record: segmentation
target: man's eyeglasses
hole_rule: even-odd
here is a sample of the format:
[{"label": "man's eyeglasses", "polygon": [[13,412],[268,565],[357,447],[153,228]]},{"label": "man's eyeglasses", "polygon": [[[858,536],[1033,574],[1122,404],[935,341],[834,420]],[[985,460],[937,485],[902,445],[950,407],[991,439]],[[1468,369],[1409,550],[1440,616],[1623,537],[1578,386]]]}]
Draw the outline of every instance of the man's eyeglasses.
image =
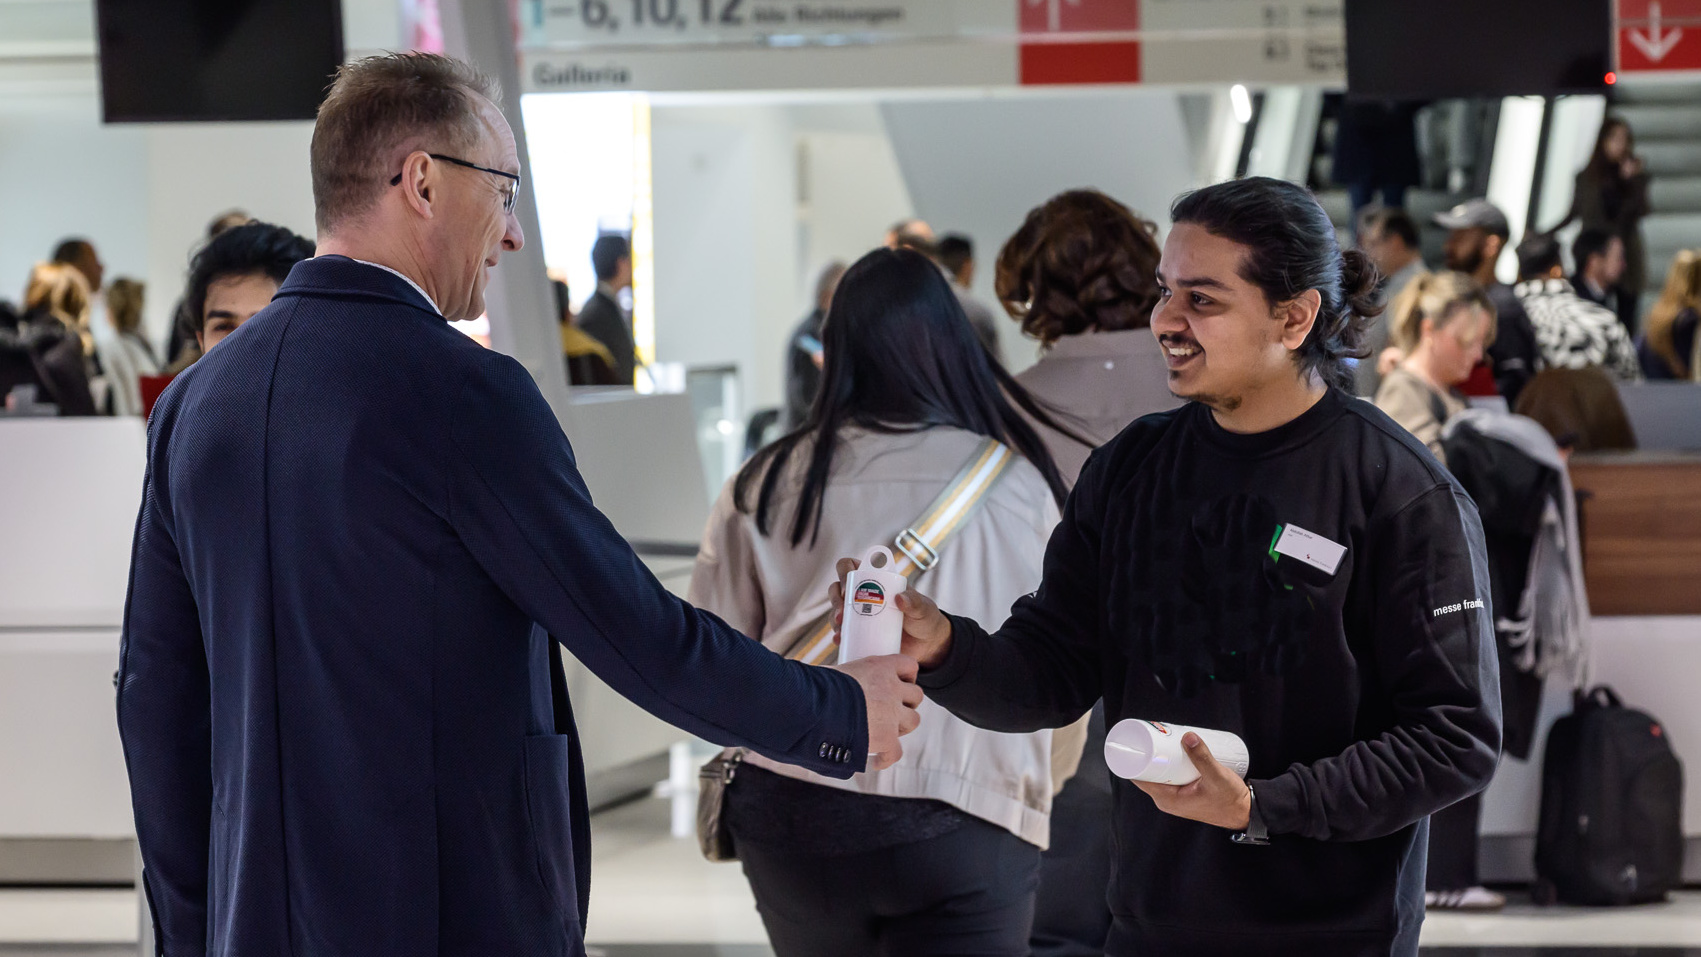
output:
[{"label": "man's eyeglasses", "polygon": [[[502,186],[503,206],[505,212],[512,212],[517,201],[522,178],[517,174],[482,166],[457,158],[441,154],[428,153],[431,158],[457,165],[470,169],[495,175],[508,181]],[[403,174],[399,172],[390,182],[391,187],[401,184]]]}]

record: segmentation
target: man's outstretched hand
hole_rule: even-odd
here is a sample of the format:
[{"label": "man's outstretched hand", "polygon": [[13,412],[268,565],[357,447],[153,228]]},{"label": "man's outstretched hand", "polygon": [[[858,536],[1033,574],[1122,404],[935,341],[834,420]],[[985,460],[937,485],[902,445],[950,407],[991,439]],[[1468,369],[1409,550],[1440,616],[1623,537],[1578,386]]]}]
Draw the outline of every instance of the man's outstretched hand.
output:
[{"label": "man's outstretched hand", "polygon": [[1251,792],[1247,784],[1234,772],[1214,758],[1205,742],[1195,733],[1187,732],[1181,742],[1200,777],[1191,783],[1179,786],[1141,782],[1132,782],[1153,799],[1159,810],[1174,816],[1238,831],[1247,829],[1250,820]]},{"label": "man's outstretched hand", "polygon": [[[952,634],[951,624],[932,599],[910,588],[896,598],[896,607],[904,616],[901,652],[924,668],[932,668],[942,663],[949,648]],[[842,558],[836,564],[836,579],[829,589],[829,598],[833,612],[832,622],[835,636],[841,633],[843,622],[844,589],[843,582],[848,574],[860,566],[860,561],[850,558]]]},{"label": "man's outstretched hand", "polygon": [[867,709],[868,745],[869,753],[867,771],[882,770],[896,763],[903,754],[899,738],[915,730],[921,722],[917,710],[924,696],[921,688],[915,684],[918,668],[915,661],[903,654],[859,659],[835,667],[856,680],[863,690]]}]

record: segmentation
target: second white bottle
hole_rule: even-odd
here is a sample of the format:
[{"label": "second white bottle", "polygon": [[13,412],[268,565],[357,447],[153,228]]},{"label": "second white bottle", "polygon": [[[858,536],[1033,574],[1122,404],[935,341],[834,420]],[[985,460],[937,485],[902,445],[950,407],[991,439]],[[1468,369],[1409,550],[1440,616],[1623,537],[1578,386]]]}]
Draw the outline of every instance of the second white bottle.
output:
[{"label": "second white bottle", "polygon": [[1104,749],[1105,760],[1112,773],[1128,780],[1171,785],[1185,785],[1197,780],[1200,776],[1182,744],[1181,738],[1189,731],[1199,735],[1216,760],[1244,779],[1249,770],[1249,752],[1243,740],[1231,732],[1134,719],[1121,720],[1108,732]]}]

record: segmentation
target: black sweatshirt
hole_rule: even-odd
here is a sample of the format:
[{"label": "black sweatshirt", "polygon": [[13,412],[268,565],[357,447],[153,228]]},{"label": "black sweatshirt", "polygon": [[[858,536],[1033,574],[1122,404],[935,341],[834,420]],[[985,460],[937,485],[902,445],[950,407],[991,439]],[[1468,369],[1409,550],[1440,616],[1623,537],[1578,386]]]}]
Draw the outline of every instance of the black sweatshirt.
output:
[{"label": "black sweatshirt", "polygon": [[[1117,925],[1107,949],[1112,956],[1202,954],[1415,955],[1422,916],[1428,815],[1487,786],[1500,744],[1500,709],[1485,540],[1474,505],[1427,449],[1371,404],[1332,390],[1295,421],[1262,434],[1230,434],[1199,404],[1139,419],[1089,459],[1048,547],[1042,584],[994,635],[958,617],[946,660],[920,677],[930,697],[965,720],[988,729],[1012,733],[1067,725],[1104,697],[1108,722],[1131,717],[1233,731],[1248,744],[1258,811],[1271,836],[1270,846],[1238,846],[1223,829],[1164,815],[1132,783],[1117,781],[1113,881],[1107,897]],[[1346,547],[1332,574],[1276,549],[1288,525]]]}]

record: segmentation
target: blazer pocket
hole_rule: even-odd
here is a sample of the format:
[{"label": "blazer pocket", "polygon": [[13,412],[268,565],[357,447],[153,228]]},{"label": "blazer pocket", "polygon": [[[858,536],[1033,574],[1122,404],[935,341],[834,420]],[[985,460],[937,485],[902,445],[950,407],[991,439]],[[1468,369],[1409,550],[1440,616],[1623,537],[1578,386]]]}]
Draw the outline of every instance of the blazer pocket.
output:
[{"label": "blazer pocket", "polygon": [[570,789],[571,739],[566,735],[529,735],[524,742],[524,770],[527,812],[530,822],[539,876],[546,894],[562,918],[564,927],[576,927],[578,923],[576,883],[573,860]]}]

